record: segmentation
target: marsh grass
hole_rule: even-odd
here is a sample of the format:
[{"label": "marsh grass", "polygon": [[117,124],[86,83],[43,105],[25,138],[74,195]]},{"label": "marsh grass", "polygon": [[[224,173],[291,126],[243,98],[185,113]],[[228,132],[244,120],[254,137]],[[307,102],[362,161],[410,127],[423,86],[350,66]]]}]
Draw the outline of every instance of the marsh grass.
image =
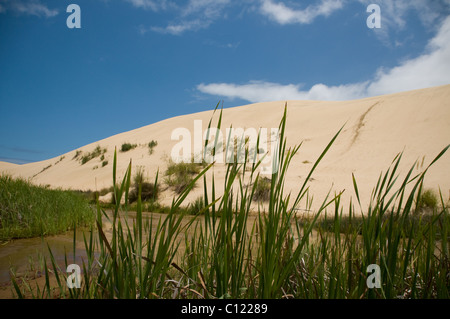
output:
[{"label": "marsh grass", "polygon": [[166,176],[164,181],[175,193],[180,194],[188,187],[196,175],[198,175],[202,169],[206,166],[204,163],[194,163],[196,162],[186,163],[184,162],[176,163],[170,160],[167,168],[165,174]]},{"label": "marsh grass", "polygon": [[255,188],[255,192],[253,196],[253,200],[256,201],[268,201],[270,198],[271,187],[271,183],[270,179],[266,177],[261,177],[263,178],[259,178]]},{"label": "marsh grass", "polygon": [[154,183],[150,183],[146,181],[145,174],[145,169],[141,166],[137,166],[130,192],[128,198],[130,204],[134,203],[138,201],[138,196],[140,196],[141,201],[147,201],[155,202],[158,198],[159,193],[158,178],[158,172],[156,175]]},{"label": "marsh grass", "polygon": [[53,190],[38,186],[33,185],[28,181],[21,179],[14,179],[10,176],[4,175],[0,175],[0,240],[4,241],[16,238],[36,237],[57,234],[74,228],[74,226],[85,226],[92,225],[95,219],[94,213],[87,200],[81,195],[71,191]]},{"label": "marsh grass", "polygon": [[186,209],[186,214],[193,215],[197,215],[205,211],[205,202],[203,196],[200,196],[191,203],[190,203]]},{"label": "marsh grass", "polygon": [[432,189],[426,189],[421,195],[418,199],[418,201],[417,205],[419,209],[428,209],[426,208],[433,210],[437,208],[439,204],[439,199],[438,197]]},{"label": "marsh grass", "polygon": [[[97,205],[97,237],[92,232],[84,240],[88,257],[84,263],[81,289],[68,289],[65,284],[67,276],[51,258],[48,268],[56,275],[58,286],[52,289],[48,283],[34,298],[49,298],[58,289],[58,296],[66,298],[209,298],[389,298],[449,298],[449,254],[448,241],[450,221],[448,210],[441,195],[442,208],[436,207],[426,223],[411,217],[417,209],[417,199],[421,197],[425,173],[449,148],[444,149],[421,174],[413,175],[413,166],[404,179],[399,181],[398,169],[402,155],[396,157],[387,171],[380,176],[368,207],[361,207],[356,177],[353,176],[355,201],[347,207],[342,206],[339,194],[325,196],[317,211],[308,219],[298,218],[296,213],[301,206],[309,209],[310,200],[308,183],[315,170],[341,132],[335,135],[315,162],[296,194],[285,194],[283,186],[289,164],[302,145],[287,149],[285,136],[286,108],[280,124],[277,168],[270,178],[270,193],[266,211],[259,211],[256,217],[251,217],[251,206],[260,177],[257,171],[260,163],[227,163],[223,194],[216,194],[214,174],[208,181],[205,174],[214,164],[209,165],[198,172],[173,201],[167,215],[160,219],[143,218],[140,191],[136,206],[136,218],[131,225],[127,222],[128,206],[115,205],[111,216],[112,234],[108,239],[102,229],[102,217],[108,215]],[[198,211],[196,216],[188,218],[180,207],[195,184],[203,180],[203,197],[194,205]],[[117,158],[115,153],[113,168],[114,195],[118,204],[124,197],[127,204],[131,182],[131,162],[122,181],[116,184],[116,168]],[[379,265],[381,272],[381,288],[369,289],[367,267],[372,264]],[[19,297],[24,295],[24,289],[13,279],[14,286]],[[319,223],[325,214],[334,216],[328,224]],[[348,210],[347,217],[343,217],[344,209]],[[46,279],[50,276],[46,269]]]}]

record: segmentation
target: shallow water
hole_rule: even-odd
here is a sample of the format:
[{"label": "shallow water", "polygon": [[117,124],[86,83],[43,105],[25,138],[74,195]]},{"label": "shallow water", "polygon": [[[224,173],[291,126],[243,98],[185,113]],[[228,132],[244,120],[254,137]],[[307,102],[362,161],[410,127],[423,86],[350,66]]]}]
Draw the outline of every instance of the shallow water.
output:
[{"label": "shallow water", "polygon": [[[84,243],[83,234],[89,240],[90,230],[77,230],[75,252],[75,262],[73,256],[73,242],[74,232],[70,231],[60,235],[38,238],[19,239],[0,244],[0,284],[9,283],[11,279],[10,269],[12,268],[17,276],[32,275],[33,270],[40,269],[40,259],[45,256],[48,265],[51,265],[50,256],[47,244],[50,248],[57,264],[61,267],[65,266],[65,261],[66,255],[68,264],[75,263],[82,266],[83,260],[87,262],[87,256]],[[103,230],[109,241],[112,235],[112,223],[103,217]],[[155,213],[143,213],[143,219],[154,218],[153,228],[156,228],[158,219],[167,215]],[[126,219],[131,227],[136,215],[133,211],[126,214]],[[186,224],[192,217],[185,217]],[[98,238],[98,234],[94,232],[94,240]],[[110,217],[113,213],[107,212]]]},{"label": "shallow water", "polygon": [[[49,261],[50,255],[47,246],[48,244],[58,265],[63,265],[66,254],[69,263],[73,263],[73,231],[60,235],[47,237],[45,238],[33,238],[13,240],[4,244],[0,244],[0,283],[9,282],[11,278],[10,273],[11,266],[17,275],[24,275],[32,270],[32,264],[36,268],[39,264],[39,256],[44,257]],[[83,231],[77,231],[77,235],[76,256],[75,263],[81,263],[83,257],[86,261],[86,254],[84,249],[83,236]]]},{"label": "shallow water", "polygon": [[[17,277],[27,275],[32,278],[38,270],[42,270],[41,263],[42,257],[45,256],[48,266],[51,268],[50,256],[47,244],[51,250],[56,262],[61,269],[66,266],[65,259],[67,255],[67,264],[74,263],[80,265],[87,262],[87,256],[84,243],[83,234],[89,241],[90,231],[86,230],[77,230],[75,252],[75,262],[73,256],[73,230],[60,235],[41,238],[34,238],[13,240],[5,244],[0,244],[0,286],[11,283],[11,276],[10,269],[12,268]],[[143,213],[143,220],[153,218],[152,229],[155,231],[160,218],[164,219],[168,215],[156,213]],[[112,236],[112,223],[105,216],[103,219],[103,231],[109,241]],[[122,221],[127,220],[128,224],[131,228],[136,215],[135,211],[126,213],[121,213]],[[180,240],[179,253],[184,251],[184,238],[185,234],[181,233],[177,239]],[[249,233],[256,217],[250,215],[247,223]],[[187,216],[183,218],[182,225],[187,224],[194,216]],[[93,235],[95,240],[99,239],[96,230]],[[189,236],[196,227],[192,227],[188,231]],[[204,220],[201,216],[196,219],[202,223]],[[108,216],[111,218],[112,212],[107,212]]]}]

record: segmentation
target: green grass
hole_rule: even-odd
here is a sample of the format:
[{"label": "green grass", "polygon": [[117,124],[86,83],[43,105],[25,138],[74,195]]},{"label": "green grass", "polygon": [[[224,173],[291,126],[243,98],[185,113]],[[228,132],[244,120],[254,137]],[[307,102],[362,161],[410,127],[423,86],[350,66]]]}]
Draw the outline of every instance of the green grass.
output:
[{"label": "green grass", "polygon": [[149,153],[149,155],[152,155],[154,151],[154,149],[158,144],[158,142],[154,140],[152,140],[152,141],[148,143]]},{"label": "green grass", "polygon": [[131,150],[137,147],[137,144],[123,143],[121,147],[121,152],[126,152]]},{"label": "green grass", "polygon": [[433,210],[437,208],[439,203],[439,199],[438,197],[433,190],[429,189],[428,189],[423,192],[418,200],[418,202],[417,206],[421,209],[425,209],[427,208]]},{"label": "green grass", "polygon": [[35,186],[22,179],[14,179],[10,176],[2,175],[0,178],[0,240],[4,241],[16,238],[21,238],[51,235],[57,234],[71,229],[75,226],[83,226],[92,225],[95,219],[92,209],[85,198],[80,195],[70,191],[53,190],[42,187]]},{"label": "green grass", "polygon": [[186,189],[195,177],[201,170],[201,169],[205,167],[205,163],[186,163],[182,162],[180,163],[176,163],[170,160],[167,168],[165,174],[166,175],[165,182],[175,193],[180,194]]},{"label": "green grass", "polygon": [[73,158],[72,159],[72,160],[77,159],[79,158],[82,153],[82,151],[81,150],[77,150]]},{"label": "green grass", "polygon": [[203,197],[204,196],[201,196],[187,206],[185,214],[193,215],[194,216],[203,213],[205,213],[205,201]]},{"label": "green grass", "polygon": [[150,201],[155,202],[158,198],[159,191],[159,187],[157,183],[158,181],[158,174],[156,175],[155,182],[151,183],[147,182],[144,173],[145,171],[143,167],[137,167],[135,174],[133,178],[133,183],[129,192],[128,200],[130,204],[137,202],[140,195],[140,201]]},{"label": "green grass", "polygon": [[41,171],[36,174],[33,175],[33,178],[45,171],[51,168],[52,166],[52,164],[47,165],[49,166],[44,167]]},{"label": "green grass", "polygon": [[[102,217],[107,214],[97,206],[97,235],[92,232],[84,239],[88,257],[83,266],[82,285],[80,289],[67,289],[64,283],[67,275],[51,259],[44,272],[48,283],[51,270],[57,278],[59,295],[68,298],[141,298],[198,299],[233,298],[254,299],[287,298],[360,299],[383,298],[449,298],[449,265],[450,257],[448,243],[450,220],[448,209],[440,195],[442,205],[435,207],[426,223],[411,217],[418,209],[416,202],[422,195],[423,181],[429,166],[421,174],[413,175],[414,165],[404,179],[400,179],[398,171],[402,156],[398,155],[386,172],[382,173],[373,191],[370,203],[367,207],[361,207],[357,179],[353,176],[355,200],[347,207],[342,206],[339,194],[323,198],[319,209],[308,219],[296,218],[296,209],[309,208],[310,201],[308,183],[315,170],[339,136],[340,131],[333,137],[313,164],[309,174],[299,186],[297,194],[285,194],[283,188],[288,168],[301,146],[287,148],[285,133],[286,109],[280,124],[280,139],[278,169],[271,177],[267,210],[258,212],[256,218],[251,216],[251,206],[260,177],[257,171],[260,163],[227,164],[223,193],[216,195],[214,175],[209,181],[205,175],[212,165],[200,170],[173,201],[166,216],[156,219],[143,217],[143,204],[139,195],[135,208],[137,217],[130,226],[125,218],[130,207],[116,204],[111,215],[112,236],[108,239],[102,231]],[[132,181],[131,162],[122,181],[116,182],[117,157],[115,153],[113,167],[114,195],[118,204],[123,197],[127,203]],[[191,205],[196,216],[188,218],[180,206],[198,181],[203,181],[203,197]],[[372,264],[379,265],[381,272],[381,288],[368,289],[366,282],[368,276],[367,267]],[[52,298],[52,288],[48,285],[31,296],[37,298]],[[26,289],[12,279],[18,296],[23,296]],[[325,215],[333,216],[326,229],[320,225]],[[430,167],[447,151],[448,147],[436,156]],[[343,217],[344,208],[349,217]]]},{"label": "green grass", "polygon": [[57,162],[55,162],[55,166],[56,165],[61,162],[61,161],[65,159],[65,156],[61,156]]},{"label": "green grass", "polygon": [[81,157],[81,164],[83,165],[95,158],[103,156],[107,151],[107,149],[106,148],[102,148],[98,145],[93,151],[81,156],[81,155],[83,153],[78,153],[78,150],[74,158],[78,158],[80,155]]},{"label": "green grass", "polygon": [[271,183],[270,179],[266,177],[261,177],[263,178],[259,178],[257,183],[256,184],[255,191],[253,195],[253,200],[256,201],[267,201],[270,199]]}]

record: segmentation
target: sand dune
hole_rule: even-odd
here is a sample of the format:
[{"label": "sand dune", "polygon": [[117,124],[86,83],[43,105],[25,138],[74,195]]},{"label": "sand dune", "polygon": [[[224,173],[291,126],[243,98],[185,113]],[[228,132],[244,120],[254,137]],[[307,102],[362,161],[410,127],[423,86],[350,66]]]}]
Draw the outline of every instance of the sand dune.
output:
[{"label": "sand dune", "polygon": [[[381,172],[387,169],[396,155],[404,151],[400,173],[404,175],[417,160],[417,172],[423,170],[444,147],[450,144],[450,85],[350,101],[329,102],[313,101],[288,101],[287,138],[288,146],[304,143],[290,166],[285,190],[294,192],[299,188],[314,162],[337,131],[344,125],[343,131],[316,171],[310,184],[316,207],[330,189],[337,191],[345,190],[344,203],[353,195],[352,172],[356,177],[363,202],[367,202]],[[153,180],[158,168],[163,175],[172,149],[179,142],[170,138],[173,129],[185,127],[193,133],[195,120],[202,120],[205,131],[213,111],[199,113],[176,117],[107,138],[45,161],[21,165],[16,165],[0,162],[0,171],[16,176],[30,178],[34,183],[66,188],[85,190],[98,190],[112,185],[112,166],[114,149],[126,142],[139,145],[134,149],[125,153],[118,152],[118,176],[122,176],[131,158],[133,167],[144,166],[147,177]],[[285,100],[224,109],[222,127],[263,128],[277,128],[283,113]],[[425,186],[436,190],[440,188],[445,198],[450,197],[450,153],[446,153],[429,171],[425,180]],[[103,167],[99,158],[95,158],[83,165],[75,157],[77,150],[87,154],[98,146],[108,149],[104,155],[109,164]],[[214,169],[218,194],[223,190],[219,187],[224,179],[224,165],[217,164]],[[167,189],[160,200],[168,205],[175,194]],[[147,144],[152,140],[158,141],[153,154],[149,155]],[[198,187],[187,199],[191,200],[202,194],[202,187]],[[213,123],[217,123],[217,112]]]}]

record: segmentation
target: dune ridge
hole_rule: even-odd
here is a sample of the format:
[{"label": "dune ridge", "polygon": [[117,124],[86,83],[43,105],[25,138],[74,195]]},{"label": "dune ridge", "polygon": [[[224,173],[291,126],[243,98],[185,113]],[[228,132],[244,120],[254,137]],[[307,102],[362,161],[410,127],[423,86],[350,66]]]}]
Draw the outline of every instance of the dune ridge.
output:
[{"label": "dune ridge", "polygon": [[[317,205],[331,189],[332,193],[345,190],[343,197],[347,202],[353,195],[352,172],[356,177],[361,197],[366,205],[381,172],[386,170],[399,152],[404,152],[400,172],[404,174],[417,161],[416,172],[423,170],[443,148],[450,144],[450,85],[429,88],[350,101],[282,101],[259,103],[224,109],[223,114],[222,131],[231,126],[245,128],[277,128],[283,113],[286,102],[288,106],[286,129],[288,147],[302,144],[289,169],[285,187],[286,192],[295,192],[326,145],[340,128],[344,127],[340,135],[313,175],[309,186]],[[202,120],[204,131],[214,111],[208,111],[175,117],[95,142],[48,160],[20,165],[0,162],[0,172],[29,179],[36,184],[51,185],[49,187],[82,190],[99,190],[112,185],[112,167],[114,148],[118,149],[118,177],[122,177],[131,159],[133,169],[139,166],[144,167],[146,177],[152,182],[158,169],[163,177],[173,146],[179,142],[171,139],[171,132],[177,128],[186,128],[194,134],[194,120]],[[436,190],[441,189],[445,199],[450,199],[450,154],[446,153],[427,173],[424,186]],[[103,161],[96,157],[82,165],[76,155],[79,150],[83,155],[91,152],[98,146],[106,150]],[[218,195],[223,190],[222,185],[225,175],[225,164],[216,164],[213,170],[208,173],[209,177],[214,172]],[[175,194],[169,189],[164,189],[159,200],[164,204],[170,204]],[[192,201],[202,194],[203,189],[200,182],[186,201]],[[119,151],[123,143],[137,144],[136,148],[126,152]],[[158,143],[150,156],[148,143],[153,140]],[[217,123],[218,113],[213,118],[213,126]],[[104,160],[109,162],[102,168]]]}]

